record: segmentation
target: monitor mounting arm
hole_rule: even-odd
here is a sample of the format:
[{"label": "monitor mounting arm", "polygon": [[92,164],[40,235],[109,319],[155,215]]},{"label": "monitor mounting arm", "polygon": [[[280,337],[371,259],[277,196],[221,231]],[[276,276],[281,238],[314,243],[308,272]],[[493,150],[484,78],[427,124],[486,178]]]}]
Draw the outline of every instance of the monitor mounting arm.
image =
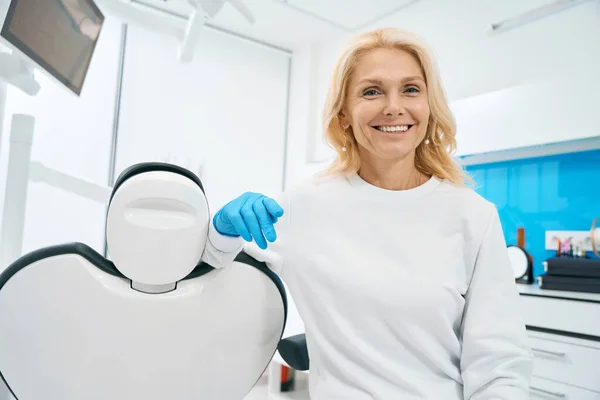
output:
[{"label": "monitor mounting arm", "polygon": [[183,17],[165,12],[153,6],[132,0],[97,0],[98,4],[105,10],[124,23],[145,27],[147,29],[176,38],[179,43],[177,51],[177,57],[182,63],[191,61],[199,39],[207,21],[213,18],[223,7],[227,1],[251,23],[255,23],[255,19],[252,13],[241,0],[179,0],[186,1],[191,7],[191,11],[187,17]]},{"label": "monitor mounting arm", "polygon": [[35,80],[33,68],[13,51],[12,54],[0,48],[0,82],[4,82],[19,89],[28,95],[34,96],[40,91],[40,84]]}]

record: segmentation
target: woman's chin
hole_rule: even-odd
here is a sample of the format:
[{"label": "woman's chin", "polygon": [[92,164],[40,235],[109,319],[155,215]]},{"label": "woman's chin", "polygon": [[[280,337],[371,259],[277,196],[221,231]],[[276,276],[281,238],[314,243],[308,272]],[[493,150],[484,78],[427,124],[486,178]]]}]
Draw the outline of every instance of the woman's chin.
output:
[{"label": "woman's chin", "polygon": [[376,151],[372,155],[380,159],[391,160],[398,160],[414,157],[415,151],[415,147],[411,146],[382,146]]}]

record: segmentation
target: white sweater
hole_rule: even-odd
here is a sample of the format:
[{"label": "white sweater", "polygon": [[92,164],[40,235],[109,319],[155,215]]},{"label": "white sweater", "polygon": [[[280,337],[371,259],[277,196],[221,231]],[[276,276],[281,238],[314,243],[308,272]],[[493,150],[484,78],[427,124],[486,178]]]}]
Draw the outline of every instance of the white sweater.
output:
[{"label": "white sweater", "polygon": [[[312,400],[389,400],[394,399],[459,400],[527,400],[532,360],[513,276],[497,211],[494,206],[471,189],[461,188],[434,178],[417,188],[403,191],[389,191],[370,185],[354,174],[350,177],[313,178],[285,192],[278,201],[286,212],[276,225],[278,240],[263,251],[253,244],[244,246],[244,251],[269,265],[286,283],[305,326],[310,360],[310,395]],[[243,239],[221,236],[212,227],[203,259],[217,268],[226,267],[242,248]]]}]

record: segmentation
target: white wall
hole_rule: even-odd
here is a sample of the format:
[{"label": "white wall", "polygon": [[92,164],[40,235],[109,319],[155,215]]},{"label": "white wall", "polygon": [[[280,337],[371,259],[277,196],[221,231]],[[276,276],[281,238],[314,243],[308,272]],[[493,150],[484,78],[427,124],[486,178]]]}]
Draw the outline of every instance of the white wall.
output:
[{"label": "white wall", "polygon": [[316,172],[324,167],[324,163],[308,163],[308,156],[314,146],[313,139],[317,137],[317,122],[314,103],[316,97],[312,90],[315,86],[313,82],[312,47],[308,45],[295,51],[292,62],[288,127],[287,163],[286,178],[286,187]]},{"label": "white wall", "polygon": [[[508,88],[541,81],[555,80],[560,83],[554,95],[574,104],[590,101],[580,97],[582,79],[572,84],[578,90],[569,90],[569,83],[576,77],[592,80],[592,86],[599,84],[600,78],[594,71],[600,70],[600,1],[592,1],[502,34],[493,36],[488,35],[490,25],[549,2],[545,0],[509,0],[501,2],[490,0],[471,0],[459,2],[422,1],[365,29],[388,26],[398,26],[417,32],[429,42],[438,57],[445,87],[451,102]],[[289,154],[288,183],[321,169],[325,164],[311,162],[331,160],[333,153],[322,141],[321,114],[325,96],[333,66],[344,44],[352,35],[341,33],[318,42],[307,45],[294,56],[291,109],[289,114],[296,119],[290,131],[290,145],[295,146]]]},{"label": "white wall", "polygon": [[600,48],[598,44],[600,33],[600,1],[591,1],[498,35],[489,35],[490,25],[551,2],[547,0],[508,0],[500,2],[493,0],[469,0],[458,2],[421,2],[401,13],[381,21],[377,26],[401,26],[421,34],[430,42],[439,58],[445,86],[451,101],[509,87],[558,76],[567,76],[583,71],[590,71],[589,64],[600,65]]},{"label": "white wall", "polygon": [[283,161],[289,59],[288,55],[214,31],[204,31],[198,45],[194,60],[186,65],[176,60],[176,41],[139,28],[128,28],[116,170],[117,174],[133,163],[151,161],[167,161],[184,166],[197,172],[203,164],[202,179],[212,211],[248,190],[275,196],[281,192],[283,180]]},{"label": "white wall", "polygon": [[[36,124],[32,149],[32,160],[42,162],[47,166],[101,185],[107,185],[113,128],[119,57],[121,24],[108,20],[101,34],[81,96],[77,97],[56,84],[42,73],[35,74],[43,88],[36,97],[31,98],[10,87],[8,91],[0,159],[0,187],[5,187],[10,137],[10,123],[12,114],[21,112],[36,117]],[[103,251],[105,205],[89,200],[42,183],[30,182],[26,208],[26,218],[24,236],[23,253],[45,246],[74,241],[84,242],[98,251]],[[5,195],[2,190],[2,204]]]}]

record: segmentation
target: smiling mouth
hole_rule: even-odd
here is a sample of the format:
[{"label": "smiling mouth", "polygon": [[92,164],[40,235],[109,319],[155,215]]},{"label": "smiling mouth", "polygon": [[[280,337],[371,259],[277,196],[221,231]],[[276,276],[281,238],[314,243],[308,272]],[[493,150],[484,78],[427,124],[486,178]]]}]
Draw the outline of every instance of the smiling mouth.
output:
[{"label": "smiling mouth", "polygon": [[393,126],[373,126],[373,128],[379,131],[387,133],[403,133],[409,130],[413,125],[397,125]]}]

